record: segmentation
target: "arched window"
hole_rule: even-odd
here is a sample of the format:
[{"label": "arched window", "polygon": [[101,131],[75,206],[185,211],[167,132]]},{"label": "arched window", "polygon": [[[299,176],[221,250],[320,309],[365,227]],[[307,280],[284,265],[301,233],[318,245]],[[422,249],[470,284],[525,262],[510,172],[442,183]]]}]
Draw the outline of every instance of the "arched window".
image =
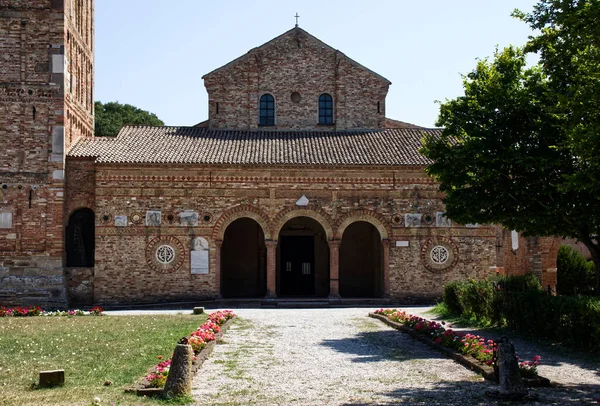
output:
[{"label": "arched window", "polygon": [[76,211],[70,216],[66,231],[66,267],[94,267],[95,236],[95,220],[94,213],[91,209],[83,208]]},{"label": "arched window", "polygon": [[324,125],[333,124],[333,101],[332,97],[328,94],[322,94],[319,98],[319,123]]},{"label": "arched window", "polygon": [[265,94],[260,97],[259,120],[259,126],[275,126],[275,102],[273,96],[269,94]]}]

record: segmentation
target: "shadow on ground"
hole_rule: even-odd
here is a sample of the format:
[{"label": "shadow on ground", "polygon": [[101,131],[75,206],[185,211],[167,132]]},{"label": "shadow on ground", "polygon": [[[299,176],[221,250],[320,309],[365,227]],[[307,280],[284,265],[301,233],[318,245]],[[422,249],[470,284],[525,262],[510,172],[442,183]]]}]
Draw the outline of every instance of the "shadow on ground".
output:
[{"label": "shadow on ground", "polygon": [[351,337],[333,340],[322,340],[321,345],[328,347],[338,352],[356,355],[351,361],[358,363],[375,362],[390,360],[401,361],[419,359],[435,359],[444,358],[444,356],[435,352],[417,341],[394,330],[384,330],[386,331],[363,332]]},{"label": "shadow on ground", "polygon": [[495,399],[486,395],[485,391],[495,387],[487,382],[462,382],[441,382],[430,388],[415,387],[398,389],[385,393],[386,397],[394,399],[386,403],[377,402],[371,403],[360,402],[356,403],[344,403],[343,406],[375,405],[379,406],[400,404],[419,405],[523,405],[529,404],[534,405],[597,405],[600,392],[600,385],[581,385],[565,388],[550,388],[530,389],[529,392],[534,400],[527,400],[510,402]]}]

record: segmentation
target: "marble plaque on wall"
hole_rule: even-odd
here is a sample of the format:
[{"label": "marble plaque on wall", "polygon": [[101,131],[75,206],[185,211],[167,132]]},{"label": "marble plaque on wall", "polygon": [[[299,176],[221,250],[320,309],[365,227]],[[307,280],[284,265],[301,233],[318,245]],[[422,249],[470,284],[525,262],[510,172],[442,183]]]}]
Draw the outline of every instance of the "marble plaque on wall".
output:
[{"label": "marble plaque on wall", "polygon": [[161,224],[161,211],[147,211],[146,213],[145,222],[146,226],[160,226]]},{"label": "marble plaque on wall", "polygon": [[437,227],[451,227],[451,220],[449,219],[445,216],[445,212],[437,212],[436,215],[436,223]]},{"label": "marble plaque on wall", "polygon": [[417,213],[415,214],[405,214],[405,227],[419,227],[421,226],[421,222],[422,214]]},{"label": "marble plaque on wall", "polygon": [[194,250],[190,251],[191,257],[191,274],[209,274],[209,250],[208,241],[202,237],[198,237],[193,240],[193,249]]},{"label": "marble plaque on wall", "polygon": [[115,226],[118,227],[127,227],[128,225],[128,217],[125,215],[115,215],[114,220],[115,218]]},{"label": "marble plaque on wall", "polygon": [[11,229],[12,227],[12,212],[0,212],[0,229]]},{"label": "marble plaque on wall", "polygon": [[179,214],[180,220],[180,224],[186,226],[198,226],[199,218],[199,216],[197,212],[189,210],[187,210],[180,213]]}]

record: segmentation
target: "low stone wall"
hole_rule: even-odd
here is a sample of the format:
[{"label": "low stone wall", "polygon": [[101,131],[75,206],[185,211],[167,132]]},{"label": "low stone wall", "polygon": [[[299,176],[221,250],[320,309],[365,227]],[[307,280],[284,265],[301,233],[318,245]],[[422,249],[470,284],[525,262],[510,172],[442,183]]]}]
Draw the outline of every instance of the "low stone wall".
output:
[{"label": "low stone wall", "polygon": [[94,304],[94,268],[66,268],[65,273],[66,278],[68,299],[70,307],[75,307],[90,306]]}]

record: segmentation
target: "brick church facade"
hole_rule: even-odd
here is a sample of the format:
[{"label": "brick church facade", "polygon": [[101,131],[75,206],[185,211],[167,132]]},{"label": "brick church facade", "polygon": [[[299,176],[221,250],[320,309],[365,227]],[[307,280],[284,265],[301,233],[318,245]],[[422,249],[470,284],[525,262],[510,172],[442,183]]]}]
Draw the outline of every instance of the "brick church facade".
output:
[{"label": "brick church facade", "polygon": [[93,137],[93,0],[0,0],[0,158],[0,305],[33,304],[53,306],[181,301],[228,298],[319,298],[331,300],[369,298],[415,301],[439,298],[443,285],[454,279],[481,278],[500,272],[512,273],[536,272],[546,286],[555,284],[556,240],[518,237],[494,225],[456,225],[444,216],[443,197],[424,170],[429,161],[418,153],[423,136],[439,132],[385,118],[385,99],[391,82],[297,27],[203,77],[209,98],[209,119],[194,127],[124,127],[115,139]]}]

